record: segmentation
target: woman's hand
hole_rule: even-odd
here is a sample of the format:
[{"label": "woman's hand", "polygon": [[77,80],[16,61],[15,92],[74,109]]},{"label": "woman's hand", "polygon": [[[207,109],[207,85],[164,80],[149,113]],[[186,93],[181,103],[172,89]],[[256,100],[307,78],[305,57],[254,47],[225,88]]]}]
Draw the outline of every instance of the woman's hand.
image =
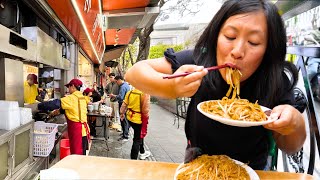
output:
[{"label": "woman's hand", "polygon": [[305,123],[302,115],[298,110],[293,107],[289,105],[280,105],[275,107],[272,111],[271,116],[275,116],[279,117],[278,120],[266,125],[264,125],[264,127],[273,131],[273,136],[275,140],[277,145],[280,149],[288,154],[292,154],[300,150],[304,143],[306,136]]},{"label": "woman's hand", "polygon": [[173,83],[172,85],[175,93],[176,97],[190,97],[194,95],[198,89],[201,84],[202,79],[208,72],[203,66],[189,65],[184,65],[180,67],[174,74],[178,74],[186,72],[196,72],[185,76],[172,79]]},{"label": "woman's hand", "polygon": [[293,107],[289,105],[279,105],[272,109],[272,111],[271,116],[275,116],[279,117],[278,120],[275,121],[264,126],[266,128],[274,131],[277,132],[282,135],[288,135],[292,133],[298,129],[304,122],[300,122],[301,113],[296,109]]}]

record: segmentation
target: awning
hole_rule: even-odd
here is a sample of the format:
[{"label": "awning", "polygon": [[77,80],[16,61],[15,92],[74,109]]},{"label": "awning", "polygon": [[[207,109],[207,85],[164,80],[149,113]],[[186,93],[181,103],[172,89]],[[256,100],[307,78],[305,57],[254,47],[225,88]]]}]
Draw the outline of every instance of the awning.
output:
[{"label": "awning", "polygon": [[[124,48],[122,47],[116,49],[110,47],[114,46],[116,47],[123,46],[133,43],[141,29],[149,26],[154,23],[160,11],[158,4],[159,0],[136,0],[132,1],[124,0],[76,0],[64,1],[46,0],[46,2],[66,28],[71,34],[93,63],[98,64],[104,64],[105,61],[114,59],[120,57],[121,54]],[[105,27],[107,28],[104,33],[101,24],[106,22]],[[44,4],[45,4],[45,0],[39,0]],[[106,21],[99,21],[103,18]]]},{"label": "awning", "polygon": [[320,1],[318,0],[314,1],[316,0],[285,0],[287,1],[282,0],[278,0],[275,4],[278,8],[284,20],[290,19],[290,18],[307,11],[311,9],[320,5]]},{"label": "awning", "polygon": [[111,49],[105,51],[102,61],[99,67],[100,71],[103,72],[105,71],[105,63],[112,60],[119,58],[126,47],[126,45],[122,45],[122,46],[115,47]]}]

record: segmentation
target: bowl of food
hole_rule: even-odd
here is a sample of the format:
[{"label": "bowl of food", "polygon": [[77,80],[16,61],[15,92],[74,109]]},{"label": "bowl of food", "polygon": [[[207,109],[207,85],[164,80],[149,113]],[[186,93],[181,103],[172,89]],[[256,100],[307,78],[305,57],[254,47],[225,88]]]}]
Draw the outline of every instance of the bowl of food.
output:
[{"label": "bowl of food", "polygon": [[180,164],[176,170],[174,177],[174,180],[179,180],[200,179],[198,180],[207,179],[218,180],[222,179],[237,180],[251,180],[249,179],[259,180],[259,177],[255,171],[247,165],[239,161],[232,159],[225,155],[211,155],[213,156],[205,155],[201,155],[192,161],[188,163],[184,163]]}]

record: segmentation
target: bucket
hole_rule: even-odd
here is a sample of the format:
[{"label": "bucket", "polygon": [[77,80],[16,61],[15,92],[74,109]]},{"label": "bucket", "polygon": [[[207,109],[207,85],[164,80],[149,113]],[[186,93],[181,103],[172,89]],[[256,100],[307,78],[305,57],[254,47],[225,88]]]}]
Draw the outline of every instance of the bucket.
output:
[{"label": "bucket", "polygon": [[60,160],[69,155],[70,155],[70,148],[69,139],[61,139],[60,146]]}]

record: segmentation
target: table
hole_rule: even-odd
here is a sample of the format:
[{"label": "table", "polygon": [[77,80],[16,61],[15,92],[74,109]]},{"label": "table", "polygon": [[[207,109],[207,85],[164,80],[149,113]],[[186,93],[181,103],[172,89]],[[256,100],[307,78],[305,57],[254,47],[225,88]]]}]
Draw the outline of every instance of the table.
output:
[{"label": "table", "polygon": [[[174,175],[175,171],[179,164],[175,163],[160,162],[148,161],[132,160],[124,159],[118,159],[103,157],[89,156],[73,155],[69,155],[57,163],[51,168],[64,168],[76,171],[79,175],[81,179],[140,179],[138,180],[146,179],[150,180],[151,179],[164,179],[173,180]],[[261,180],[270,179],[275,179],[279,180],[284,179],[305,179],[310,180],[314,178],[311,175],[298,173],[279,172],[269,171],[263,171],[257,170],[256,172],[259,176]]]},{"label": "table", "polygon": [[[105,114],[101,114],[98,112],[92,111],[94,112],[88,112],[87,115],[89,117],[101,117],[102,119],[102,125],[100,126],[94,126],[97,127],[102,127],[103,129],[104,140],[106,143],[107,149],[109,152],[109,148],[107,142],[107,141],[109,137],[109,128],[107,126],[107,121],[108,117],[110,119],[114,117],[112,116],[110,116]],[[101,139],[95,138],[91,139],[94,140],[99,140]]]}]

